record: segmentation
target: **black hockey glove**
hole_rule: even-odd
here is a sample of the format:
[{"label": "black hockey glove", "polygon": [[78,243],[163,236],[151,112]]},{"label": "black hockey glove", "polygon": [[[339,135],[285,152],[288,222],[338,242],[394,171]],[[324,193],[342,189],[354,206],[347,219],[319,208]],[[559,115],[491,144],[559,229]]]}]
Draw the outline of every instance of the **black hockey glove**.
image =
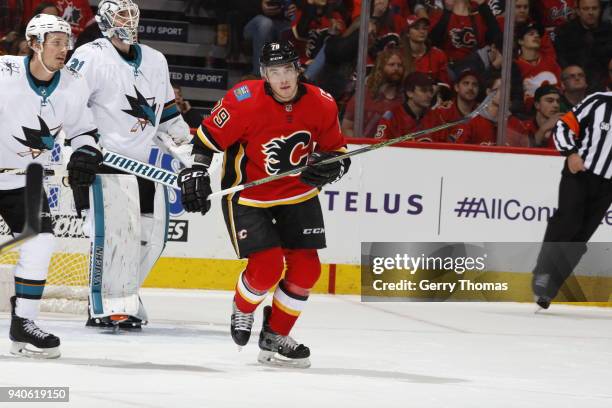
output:
[{"label": "black hockey glove", "polygon": [[326,184],[334,182],[340,179],[343,175],[347,173],[351,163],[350,157],[332,163],[317,165],[316,163],[329,158],[343,154],[338,152],[315,152],[309,157],[308,161],[309,167],[301,173],[301,180],[306,184],[320,188]]},{"label": "black hockey glove", "polygon": [[88,145],[84,145],[73,152],[67,165],[69,185],[73,187],[88,187],[94,182],[96,174],[99,170],[100,166],[103,161],[102,153],[96,148]]},{"label": "black hockey glove", "polygon": [[179,174],[178,180],[178,184],[181,189],[182,197],[182,204],[187,212],[199,212],[203,215],[210,211],[211,203],[207,198],[212,192],[210,184],[210,178],[206,166],[196,164],[192,167],[183,169]]}]

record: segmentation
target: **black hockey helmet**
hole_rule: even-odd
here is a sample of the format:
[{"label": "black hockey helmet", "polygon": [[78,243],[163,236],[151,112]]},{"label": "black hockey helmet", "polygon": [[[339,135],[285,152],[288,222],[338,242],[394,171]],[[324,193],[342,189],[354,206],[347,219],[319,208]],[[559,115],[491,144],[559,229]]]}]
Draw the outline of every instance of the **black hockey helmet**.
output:
[{"label": "black hockey helmet", "polygon": [[262,67],[265,67],[295,63],[300,59],[293,45],[290,41],[281,41],[279,42],[269,42],[263,45],[259,61]]}]

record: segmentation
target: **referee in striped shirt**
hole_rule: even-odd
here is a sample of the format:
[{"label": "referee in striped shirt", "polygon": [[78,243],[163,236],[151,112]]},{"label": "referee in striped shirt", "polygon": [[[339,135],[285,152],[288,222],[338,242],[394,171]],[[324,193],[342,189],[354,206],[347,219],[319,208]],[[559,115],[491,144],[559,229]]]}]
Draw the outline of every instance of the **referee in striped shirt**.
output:
[{"label": "referee in striped shirt", "polygon": [[612,92],[602,92],[589,95],[579,104],[560,118],[553,130],[555,145],[562,155],[566,157],[559,188],[559,196],[558,209],[548,222],[543,243],[533,275],[532,288],[538,305],[546,310],[587,249],[586,244],[597,229],[612,202]]}]

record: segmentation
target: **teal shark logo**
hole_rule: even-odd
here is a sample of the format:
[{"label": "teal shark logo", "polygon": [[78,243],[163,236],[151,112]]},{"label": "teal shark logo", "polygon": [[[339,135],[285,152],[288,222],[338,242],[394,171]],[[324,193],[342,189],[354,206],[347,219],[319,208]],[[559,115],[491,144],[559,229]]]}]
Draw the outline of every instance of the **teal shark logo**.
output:
[{"label": "teal shark logo", "polygon": [[126,109],[122,111],[136,118],[137,122],[131,130],[131,132],[135,132],[140,127],[143,131],[147,125],[155,126],[156,120],[156,112],[158,107],[155,102],[155,98],[145,98],[135,86],[136,98],[126,94],[125,96],[130,106],[130,109]]},{"label": "teal shark logo", "polygon": [[25,140],[13,136],[18,142],[31,149],[28,152],[18,153],[23,156],[31,154],[34,159],[44,152],[47,151],[53,150],[56,139],[61,130],[61,125],[54,129],[55,133],[50,130],[44,119],[38,116],[39,124],[40,129],[34,129],[23,126],[22,128]]}]

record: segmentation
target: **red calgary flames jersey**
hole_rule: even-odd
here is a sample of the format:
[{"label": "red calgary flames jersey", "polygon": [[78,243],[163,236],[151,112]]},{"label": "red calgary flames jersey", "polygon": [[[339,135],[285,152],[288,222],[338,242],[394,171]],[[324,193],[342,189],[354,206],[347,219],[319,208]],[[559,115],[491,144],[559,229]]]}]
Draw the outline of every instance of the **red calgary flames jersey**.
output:
[{"label": "red calgary flames jersey", "polygon": [[561,70],[554,58],[542,55],[540,58],[533,62],[529,62],[520,57],[515,60],[521,74],[524,91],[524,102],[529,110],[533,104],[533,100],[536,90],[542,85],[546,83],[559,86],[560,82]]},{"label": "red calgary flames jersey", "polygon": [[[417,118],[413,112],[409,108],[406,102],[384,113],[382,118],[378,124],[376,138],[382,138],[389,139],[396,138],[414,132],[431,128],[435,126],[431,112],[427,112],[423,117]],[[427,134],[415,139],[417,141],[436,142],[435,134]]]},{"label": "red calgary flames jersey", "polygon": [[448,59],[445,53],[437,47],[430,47],[424,55],[415,59],[415,71],[422,72],[428,74],[435,82],[442,82],[450,85],[451,83],[448,73]]},{"label": "red calgary flames jersey", "polygon": [[535,2],[535,6],[538,10],[543,19],[542,23],[546,28],[553,27],[559,27],[575,17],[576,1],[574,0],[540,0]]},{"label": "red calgary flames jersey", "polygon": [[457,126],[454,130],[455,143],[486,145],[496,145],[496,138],[497,128],[496,123],[481,115],[478,115],[465,124]]},{"label": "red calgary flames jersey", "polygon": [[[299,84],[299,98],[292,103],[279,103],[268,93],[264,80],[253,80],[240,83],[230,90],[214,107],[210,117],[206,118],[198,129],[197,135],[206,146],[216,152],[225,151],[222,181],[222,189],[277,174],[306,164],[309,156],[314,151],[345,151],[345,140],[340,130],[337,107],[333,97],[317,87],[307,84]],[[318,189],[301,182],[298,174],[246,189],[239,193],[238,204],[260,207],[299,203],[318,195]]]},{"label": "red calgary flames jersey", "polygon": [[[442,44],[442,49],[450,61],[459,61],[468,56],[473,51],[485,45],[485,35],[487,28],[481,15],[463,16],[453,14],[450,19],[447,29],[447,33]],[[432,27],[436,24],[432,20]]]}]

